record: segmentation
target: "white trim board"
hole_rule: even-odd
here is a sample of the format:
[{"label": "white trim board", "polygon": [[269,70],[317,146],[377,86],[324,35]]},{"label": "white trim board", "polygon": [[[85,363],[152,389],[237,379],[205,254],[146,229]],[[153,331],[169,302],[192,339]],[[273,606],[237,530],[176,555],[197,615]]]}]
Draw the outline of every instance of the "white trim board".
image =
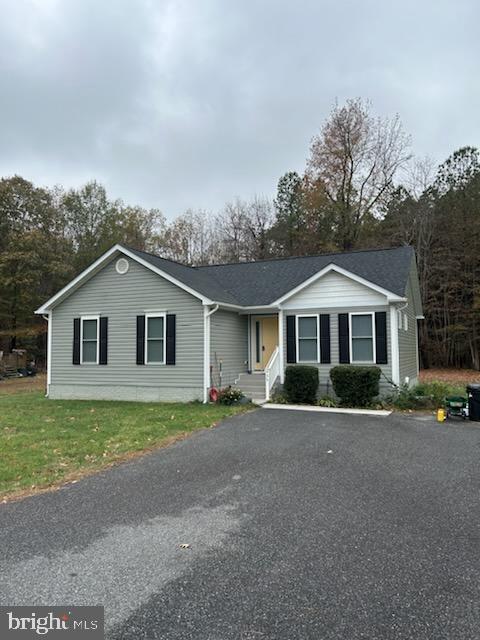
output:
[{"label": "white trim board", "polygon": [[[100,317],[97,313],[96,315],[84,315],[80,316],[80,365],[99,365],[100,347]],[[83,355],[83,344],[84,340],[83,335],[83,327],[84,321],[95,320],[96,322],[96,358],[95,362],[89,361],[84,362]]]},{"label": "white trim board", "polygon": [[204,351],[203,358],[204,356],[203,369],[203,402],[205,405],[208,401],[208,394],[211,383],[210,372],[210,353],[211,331],[211,322],[210,318],[219,308],[219,304],[210,309],[207,305],[204,305],[203,325],[204,333]]},{"label": "white trim board", "polygon": [[51,369],[52,356],[52,310],[43,316],[47,322],[47,359],[46,363],[47,369],[47,380],[46,395],[48,398],[51,382],[52,367]]},{"label": "white trim board", "polygon": [[[145,314],[145,331],[144,344],[144,361],[145,365],[159,365],[161,366],[166,364],[166,312],[152,312]],[[163,335],[161,339],[163,341],[162,350],[162,361],[148,361],[148,343],[149,339],[148,332],[149,323],[147,322],[152,318],[163,318],[163,328],[162,333]]]},{"label": "white trim board", "polygon": [[[361,365],[376,365],[376,338],[375,315],[375,311],[360,311],[356,312],[348,312],[349,328],[349,346],[350,364]],[[372,339],[372,352],[373,356],[372,360],[366,361],[353,360],[353,340],[357,338]],[[371,317],[371,324],[372,336],[353,336],[352,327],[352,316],[366,316],[368,315]]]},{"label": "white trim board", "polygon": [[397,309],[394,305],[390,305],[390,332],[391,354],[392,380],[396,385],[400,385],[400,364],[399,360],[400,356],[399,351],[398,319]]},{"label": "white trim board", "polygon": [[278,313],[278,324],[279,346],[280,368],[280,381],[282,385],[284,383],[285,371],[285,365],[284,358],[285,352],[284,339],[284,318],[283,311],[281,308]]},{"label": "white trim board", "polygon": [[[320,333],[319,314],[312,314],[306,313],[304,314],[295,314],[295,334],[296,362],[299,364],[319,364],[321,360],[320,347]],[[300,360],[299,356],[300,352],[300,339],[313,339],[313,337],[304,336],[300,337],[299,332],[299,318],[315,318],[316,322],[316,346],[317,358],[314,360]]]}]

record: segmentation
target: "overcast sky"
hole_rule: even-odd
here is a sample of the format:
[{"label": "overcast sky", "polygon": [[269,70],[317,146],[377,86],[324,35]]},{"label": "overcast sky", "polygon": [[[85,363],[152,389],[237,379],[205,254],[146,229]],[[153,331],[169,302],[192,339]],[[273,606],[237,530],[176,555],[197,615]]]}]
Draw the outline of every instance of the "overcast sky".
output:
[{"label": "overcast sky", "polygon": [[280,175],[289,169],[303,170],[310,142],[337,99],[360,96],[371,100],[378,115],[400,114],[405,128],[412,136],[414,153],[441,161],[456,148],[468,144],[480,146],[480,3],[476,0],[351,0],[21,0],[0,0],[0,175],[19,174],[41,185],[77,186],[94,177],[106,185],[111,196],[123,198],[127,203],[160,208],[169,219],[189,207],[216,210],[234,196],[273,195]]}]

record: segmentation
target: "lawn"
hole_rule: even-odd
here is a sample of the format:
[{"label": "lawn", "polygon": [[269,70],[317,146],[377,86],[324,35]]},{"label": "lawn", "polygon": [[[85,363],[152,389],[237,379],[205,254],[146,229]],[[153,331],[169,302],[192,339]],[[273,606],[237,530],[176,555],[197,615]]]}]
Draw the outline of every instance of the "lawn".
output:
[{"label": "lawn", "polygon": [[231,407],[219,405],[118,402],[94,401],[59,401],[46,399],[41,392],[32,392],[4,395],[0,396],[0,500],[36,491],[72,480],[144,451],[168,444],[200,428],[212,426],[220,420],[249,409],[249,405]]},{"label": "lawn", "polygon": [[0,379],[0,396],[7,395],[17,394],[21,392],[41,391],[45,392],[46,386],[46,374],[41,373],[33,377],[28,377],[4,379]]},{"label": "lawn", "polygon": [[454,388],[458,391],[461,390],[461,394],[465,396],[465,388],[468,383],[480,383],[480,372],[476,370],[468,369],[436,368],[426,369],[420,371],[419,380],[421,383],[440,382],[446,383]]}]

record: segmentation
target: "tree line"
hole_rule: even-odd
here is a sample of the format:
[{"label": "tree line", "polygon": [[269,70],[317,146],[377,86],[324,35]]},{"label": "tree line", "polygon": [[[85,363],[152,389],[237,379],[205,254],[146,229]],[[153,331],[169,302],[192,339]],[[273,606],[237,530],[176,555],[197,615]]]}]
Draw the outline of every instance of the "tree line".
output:
[{"label": "tree line", "polygon": [[380,118],[373,116],[370,104],[358,98],[334,107],[318,133],[313,137],[303,172],[288,171],[278,179],[275,197],[235,198],[215,214],[192,208],[168,222],[159,209],[146,209],[109,198],[103,185],[93,181],[77,189],[39,187],[19,176],[0,179],[0,351],[24,347],[40,360],[45,350],[45,323],[33,314],[35,309],[116,242],[195,266],[220,262],[233,262],[411,244],[416,249],[425,318],[420,324],[421,361],[424,366],[480,367],[480,286],[478,280],[480,265],[480,154],[474,147],[460,148],[436,168],[429,159],[418,160],[410,154],[410,141],[398,117]]}]

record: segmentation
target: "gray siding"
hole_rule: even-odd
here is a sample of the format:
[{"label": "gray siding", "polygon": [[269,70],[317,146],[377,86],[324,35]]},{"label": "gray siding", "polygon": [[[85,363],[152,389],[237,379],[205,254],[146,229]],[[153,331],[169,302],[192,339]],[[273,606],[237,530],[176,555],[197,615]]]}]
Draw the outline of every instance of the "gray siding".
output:
[{"label": "gray siding", "polygon": [[[330,314],[330,333],[331,363],[312,365],[317,367],[319,371],[319,396],[326,394],[334,395],[329,373],[331,368],[339,364],[338,313],[346,313],[350,310],[343,308],[291,309],[283,311],[284,318],[283,327],[283,343],[285,367],[288,366],[286,355],[286,321],[285,319],[287,315],[307,314]],[[389,309],[388,306],[378,306],[376,307],[367,306],[363,307],[356,307],[350,311],[361,312],[387,311],[387,352],[388,364],[384,365],[374,365],[380,367],[383,374],[380,380],[380,394],[386,394],[392,392],[392,385],[387,381],[392,379],[391,356],[391,339]]]},{"label": "gray siding", "polygon": [[[411,270],[406,292],[408,300],[408,306],[401,311],[402,319],[401,317],[402,324],[399,323],[398,335],[399,339],[399,355],[400,385],[406,382],[405,378],[409,378],[410,384],[415,384],[418,378],[417,361],[416,311],[414,302],[412,278],[416,277]],[[406,332],[403,327],[403,316],[405,313],[408,318],[408,329]]]},{"label": "gray siding", "polygon": [[[248,316],[224,310],[219,310],[211,316],[211,330],[210,347],[212,371],[211,384],[217,387],[231,385],[235,383],[241,373],[247,371],[248,363]],[[220,360],[222,364],[222,377],[220,380]]]},{"label": "gray siding", "polygon": [[[53,310],[52,329],[51,397],[98,398],[136,400],[189,400],[202,398],[203,380],[203,310],[201,301],[136,262],[129,260],[130,268],[126,274],[120,275],[115,271],[115,259]],[[176,315],[176,365],[136,365],[136,316],[152,311],[165,311]],[[108,365],[83,364],[72,365],[73,318],[90,314],[109,317]]]}]

